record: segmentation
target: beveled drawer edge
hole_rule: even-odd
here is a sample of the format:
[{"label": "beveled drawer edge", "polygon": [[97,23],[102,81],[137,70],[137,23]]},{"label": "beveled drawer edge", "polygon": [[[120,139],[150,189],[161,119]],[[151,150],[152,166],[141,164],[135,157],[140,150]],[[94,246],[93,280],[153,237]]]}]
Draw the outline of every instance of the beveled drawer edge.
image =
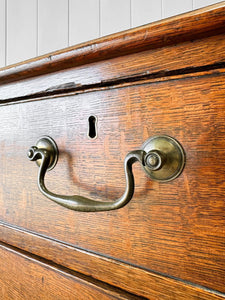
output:
[{"label": "beveled drawer edge", "polygon": [[[60,293],[60,298],[70,299],[74,299],[74,297],[78,297],[80,299],[86,298],[91,299],[101,299],[142,300],[146,299],[115,288],[103,283],[78,274],[78,273],[54,264],[49,264],[48,262],[33,255],[31,256],[25,252],[0,242],[0,247],[1,259],[5,260],[1,262],[0,269],[3,274],[3,280],[0,291],[0,297],[5,298],[5,294],[4,289],[6,289],[7,296],[9,293],[11,299],[12,293],[16,298],[23,299],[27,299],[31,297],[34,299],[43,299],[43,294],[51,294],[51,299],[56,296],[57,300]],[[10,286],[5,285],[5,277],[9,280],[10,278]],[[33,279],[31,284],[30,280],[30,275],[32,271]],[[16,261],[16,272],[14,266]],[[18,292],[20,296],[16,293]]]},{"label": "beveled drawer edge", "polygon": [[1,84],[5,84],[23,79],[70,68],[91,63],[138,52],[163,47],[168,45],[172,45],[189,40],[215,35],[219,33],[224,33],[225,15],[225,1],[200,9],[196,10],[139,27],[131,29],[73,46],[38,57],[13,65],[0,69],[0,80]]},{"label": "beveled drawer edge", "polygon": [[[109,90],[111,90],[133,86],[137,86],[145,84],[159,83],[169,81],[186,79],[195,77],[196,78],[200,77],[215,76],[223,75],[225,72],[225,62],[221,63],[208,66],[197,67],[193,70],[187,68],[187,72],[182,73],[176,72],[170,71],[166,74],[159,76],[143,76],[134,80],[127,81],[119,80],[105,86],[98,85],[80,89],[70,90],[65,91],[61,90],[57,93],[49,93],[41,92],[36,94],[15,98],[6,99],[4,100],[0,99],[0,107],[5,106],[25,103],[30,102],[46,100],[56,98],[60,98],[79,95],[82,94],[94,92],[99,92]],[[1,92],[1,86],[0,89]]]},{"label": "beveled drawer edge", "polygon": [[136,295],[153,299],[163,295],[167,299],[171,299],[170,295],[177,299],[187,299],[191,300],[204,299],[208,300],[225,299],[225,294],[210,289],[177,279],[167,277],[163,275],[152,272],[121,262],[81,249],[72,246],[56,240],[1,222],[0,223],[0,240],[4,243],[53,262],[64,267],[91,277]]}]

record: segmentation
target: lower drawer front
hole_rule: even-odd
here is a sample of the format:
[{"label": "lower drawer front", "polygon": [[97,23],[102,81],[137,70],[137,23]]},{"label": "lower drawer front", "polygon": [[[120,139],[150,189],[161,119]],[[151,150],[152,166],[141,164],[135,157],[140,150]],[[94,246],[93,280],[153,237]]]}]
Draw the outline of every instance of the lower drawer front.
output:
[{"label": "lower drawer front", "polygon": [[109,288],[98,286],[84,280],[57,268],[36,260],[36,259],[26,256],[13,250],[0,245],[0,299],[8,300],[41,299],[60,299],[58,300],[67,299],[113,299],[139,299],[135,296],[121,292],[118,293]]},{"label": "lower drawer front", "polygon": [[[225,100],[225,75],[218,73],[159,82],[155,82],[126,87],[29,102],[0,107],[1,116],[0,125],[1,138],[0,143],[0,217],[4,222],[15,225],[79,248],[140,267],[146,271],[150,270],[224,292],[224,204],[225,186],[224,182],[225,130],[224,122]],[[186,163],[183,173],[176,179],[168,183],[154,182],[148,179],[138,163],[133,167],[136,186],[133,198],[129,204],[117,211],[94,213],[75,212],[55,204],[39,193],[37,186],[38,167],[27,159],[26,152],[43,135],[51,136],[58,145],[60,156],[56,167],[46,175],[46,184],[50,190],[58,194],[70,195],[75,194],[101,200],[114,200],[124,192],[125,183],[123,165],[125,155],[130,151],[139,148],[148,137],[162,134],[166,134],[175,138],[181,143],[186,153]],[[88,118],[93,115],[97,117],[97,139],[88,139]]]}]

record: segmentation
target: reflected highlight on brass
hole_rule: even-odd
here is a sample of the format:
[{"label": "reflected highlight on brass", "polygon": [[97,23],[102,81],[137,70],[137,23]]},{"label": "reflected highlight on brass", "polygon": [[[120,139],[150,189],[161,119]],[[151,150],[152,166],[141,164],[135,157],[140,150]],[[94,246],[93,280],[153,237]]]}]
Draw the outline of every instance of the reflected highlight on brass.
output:
[{"label": "reflected highlight on brass", "polygon": [[152,180],[161,181],[170,181],[180,175],[184,167],[185,157],[184,152],[180,144],[172,138],[168,136],[156,136],[149,139],[143,144],[142,149],[132,151],[127,154],[124,161],[124,169],[126,181],[126,186],[124,194],[118,199],[114,201],[98,201],[77,195],[70,196],[64,195],[59,195],[52,192],[47,189],[44,182],[45,175],[47,171],[53,169],[57,162],[58,158],[58,149],[54,140],[48,136],[44,136],[37,141],[36,146],[32,146],[27,153],[28,158],[32,161],[36,161],[39,167],[38,180],[38,186],[41,193],[54,202],[67,208],[77,211],[90,212],[105,211],[118,209],[126,205],[133,197],[135,187],[134,182],[134,178],[132,170],[132,166],[137,160],[143,166],[144,170]]}]

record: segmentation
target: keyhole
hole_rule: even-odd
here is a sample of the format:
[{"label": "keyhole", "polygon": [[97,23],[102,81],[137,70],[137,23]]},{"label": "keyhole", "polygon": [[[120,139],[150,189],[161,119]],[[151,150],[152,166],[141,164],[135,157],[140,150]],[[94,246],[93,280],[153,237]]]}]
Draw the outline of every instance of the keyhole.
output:
[{"label": "keyhole", "polygon": [[92,115],[93,116],[90,116],[88,120],[89,122],[89,126],[88,137],[92,139],[96,138],[97,136],[97,119],[96,117]]}]

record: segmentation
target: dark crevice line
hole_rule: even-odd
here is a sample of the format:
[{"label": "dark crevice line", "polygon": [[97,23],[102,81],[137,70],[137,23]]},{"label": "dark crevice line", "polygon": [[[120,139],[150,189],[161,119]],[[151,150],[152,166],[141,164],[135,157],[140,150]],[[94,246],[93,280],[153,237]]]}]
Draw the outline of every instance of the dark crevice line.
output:
[{"label": "dark crevice line", "polygon": [[112,86],[117,86],[128,83],[132,83],[134,84],[144,80],[148,80],[160,78],[164,77],[164,78],[168,77],[168,79],[173,76],[185,75],[208,71],[225,68],[225,62],[219,62],[217,63],[211,64],[203,66],[195,67],[188,67],[169,71],[165,70],[160,71],[152,73],[144,72],[146,73],[136,74],[126,77],[121,77],[109,80],[105,80],[92,84],[88,84],[84,85],[80,84],[76,85],[75,83],[66,83],[58,86],[54,86],[40,92],[35,93],[24,96],[7,99],[0,99],[0,105],[6,103],[23,101],[24,100],[31,100],[36,98],[49,97],[56,95],[59,95],[67,93],[78,92],[84,91],[87,92],[94,89],[107,88],[114,87]]},{"label": "dark crevice line", "polygon": [[86,281],[87,282],[97,287],[95,288],[101,288],[107,291],[110,291],[115,293],[119,295],[125,296],[128,299],[139,299],[146,300],[147,298],[142,296],[136,295],[126,291],[116,286],[113,286],[109,284],[84,274],[73,270],[59,264],[58,264],[51,260],[46,259],[42,257],[26,251],[19,248],[11,245],[4,242],[0,241],[0,246],[12,251],[12,252],[22,256],[26,258],[26,259],[30,259],[35,261],[45,267],[58,270],[63,275],[61,276],[66,275],[70,276],[71,275],[83,281],[84,285]]}]

